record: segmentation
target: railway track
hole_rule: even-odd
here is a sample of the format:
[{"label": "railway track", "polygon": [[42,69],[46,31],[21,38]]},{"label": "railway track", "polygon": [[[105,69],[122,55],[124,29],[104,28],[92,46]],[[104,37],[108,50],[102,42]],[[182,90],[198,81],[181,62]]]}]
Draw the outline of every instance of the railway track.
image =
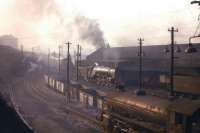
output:
[{"label": "railway track", "polygon": [[78,115],[73,113],[69,111],[66,111],[70,114],[67,114],[65,110],[63,109],[66,105],[66,101],[65,96],[62,95],[52,90],[49,90],[41,80],[44,77],[38,76],[35,80],[34,78],[34,74],[32,77],[32,74],[29,74],[22,78],[19,78],[10,83],[5,91],[9,96],[11,99],[13,105],[15,105],[15,109],[23,123],[28,127],[36,132],[41,133],[58,133],[56,132],[63,133],[79,133],[77,132],[86,133],[99,133],[101,132],[90,123],[86,121],[90,121],[82,118],[84,117],[79,117]]},{"label": "railway track", "polygon": [[15,101],[14,96],[15,98],[15,93],[14,89],[12,85],[9,85],[9,87],[8,91],[9,89],[10,99],[14,109],[16,112],[18,116],[24,124],[31,132],[35,132],[32,127],[25,119],[23,115],[20,111],[20,109],[18,105]]},{"label": "railway track", "polygon": [[[89,123],[88,125],[93,128],[97,129],[100,132],[98,133],[102,132],[101,125],[98,121],[90,116],[87,115],[74,109],[73,108],[72,106],[68,105],[67,106],[67,102],[66,104],[62,104],[62,105],[61,109],[65,111],[63,112],[67,112],[67,114],[69,114],[79,118]],[[36,87],[32,87],[32,91],[38,96],[37,98],[41,101],[48,103],[48,98],[44,93],[43,91]]]},{"label": "railway track", "polygon": [[99,132],[103,132],[102,129],[101,123],[95,119],[93,118],[90,117],[92,116],[89,116],[86,114],[78,111],[74,109],[72,108],[74,107],[69,106],[65,106],[63,109],[69,114],[74,115],[86,121],[92,125],[89,126],[93,126],[91,127],[98,129]]},{"label": "railway track", "polygon": [[[76,117],[81,119],[81,120],[86,122],[90,124],[86,124],[88,125],[92,128],[98,129],[96,130],[100,133],[102,132],[100,123],[95,119],[93,118],[90,117],[92,116],[89,116],[74,109],[73,108],[73,107],[67,105],[67,103],[65,104],[61,103],[63,104],[57,105],[62,107],[60,108],[65,112],[67,112],[67,114],[72,115]],[[51,102],[50,101],[51,105],[55,106],[54,102],[53,101],[52,102],[47,95],[46,96],[44,90],[40,90],[42,89],[35,86],[29,86],[31,89],[33,93],[37,100],[38,99],[40,101],[48,104],[49,103],[49,99],[51,101]],[[48,89],[45,91],[49,91]],[[54,93],[56,93],[55,91]]]}]

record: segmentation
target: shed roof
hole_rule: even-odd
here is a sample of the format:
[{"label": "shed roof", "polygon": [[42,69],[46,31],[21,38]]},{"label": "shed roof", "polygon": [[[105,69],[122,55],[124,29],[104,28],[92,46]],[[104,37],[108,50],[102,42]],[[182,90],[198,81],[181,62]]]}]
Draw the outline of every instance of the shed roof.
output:
[{"label": "shed roof", "polygon": [[200,109],[200,100],[196,100],[184,99],[178,99],[174,101],[172,105],[171,103],[170,109],[173,111],[185,114],[190,116],[199,109]]},{"label": "shed roof", "polygon": [[[87,56],[87,59],[91,61],[102,61],[115,62],[119,62],[123,61],[132,60],[136,58],[138,58],[138,54],[139,48],[138,46],[134,46],[132,47],[121,47],[105,48],[101,48],[97,50],[91,54]],[[169,59],[170,57],[170,53],[165,53],[164,50],[166,47],[170,47],[166,45],[149,45],[147,46],[143,46],[144,58],[151,59]],[[175,57],[180,60],[176,62],[178,62],[182,64],[186,62],[184,61],[190,60],[191,58],[200,60],[200,44],[198,43],[192,45],[197,49],[197,53],[187,54],[184,52],[185,50],[188,46],[188,44],[178,44],[175,46],[180,46],[179,47],[181,51],[182,52],[175,52]],[[176,47],[175,47],[175,51],[176,51]],[[195,63],[197,63],[196,61]]]},{"label": "shed roof", "polygon": [[133,94],[127,93],[129,92],[125,93],[113,92],[108,95],[109,100],[110,98],[126,104],[132,105],[136,105],[134,104],[135,102],[139,103],[149,105],[158,107],[162,109],[167,109],[170,104],[170,101],[167,99],[157,97],[149,95],[141,96],[137,96]]},{"label": "shed roof", "polygon": [[177,112],[190,116],[195,112],[200,109],[200,100],[194,100],[183,98],[179,98],[172,100],[166,98],[162,98],[154,96],[148,95],[142,96],[138,96],[128,93],[119,93],[113,92],[108,95],[107,96],[108,99],[112,99],[125,104],[128,105],[133,105],[134,107],[135,103],[137,103],[154,106],[159,108],[162,110],[168,110],[168,109],[172,111]]}]

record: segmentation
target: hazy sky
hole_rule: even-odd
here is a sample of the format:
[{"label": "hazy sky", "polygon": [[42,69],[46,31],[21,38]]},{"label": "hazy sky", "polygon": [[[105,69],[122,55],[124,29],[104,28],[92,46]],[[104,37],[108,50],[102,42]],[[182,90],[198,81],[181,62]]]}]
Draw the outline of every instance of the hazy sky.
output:
[{"label": "hazy sky", "polygon": [[[0,16],[1,20],[0,27],[0,35],[7,34],[12,34],[18,37],[21,43],[27,48],[38,45],[42,48],[57,48],[57,44],[61,44],[66,41],[70,41],[75,44],[80,43],[84,48],[84,52],[90,52],[95,48],[90,44],[103,38],[102,42],[108,43],[112,46],[132,46],[138,43],[137,39],[141,37],[145,39],[145,45],[156,44],[166,44],[170,42],[170,35],[167,29],[173,26],[179,29],[175,39],[179,43],[188,42],[188,37],[193,34],[198,23],[199,7],[196,5],[190,5],[191,0],[113,0],[0,0]],[[77,16],[80,16],[85,19],[79,23],[74,24]],[[102,38],[92,39],[90,37],[93,33],[97,35],[102,35]],[[86,24],[88,28],[93,27],[93,31],[88,31],[88,29],[84,29],[84,24]],[[82,29],[87,31],[79,33]],[[97,29],[98,34],[94,33]]]}]

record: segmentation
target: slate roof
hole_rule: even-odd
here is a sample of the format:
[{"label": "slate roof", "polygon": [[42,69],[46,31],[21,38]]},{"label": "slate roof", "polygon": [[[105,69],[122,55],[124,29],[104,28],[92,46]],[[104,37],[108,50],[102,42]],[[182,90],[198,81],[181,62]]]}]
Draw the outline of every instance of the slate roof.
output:
[{"label": "slate roof", "polygon": [[[134,60],[134,59],[138,58],[138,54],[139,48],[138,46],[135,46],[131,47],[121,47],[105,48],[101,48],[97,50],[91,54],[87,56],[87,60],[94,61],[99,62],[97,61],[114,62],[118,62],[130,60]],[[153,45],[149,46],[143,46],[144,57],[142,58],[151,59],[169,59],[170,57],[170,53],[165,53],[164,51],[167,46],[170,51],[170,47],[167,45]],[[188,60],[192,58],[196,60],[196,59],[200,60],[200,43],[193,44],[193,46],[197,49],[197,53],[188,54],[184,52],[185,50],[188,46],[188,44],[176,44],[175,46],[175,50],[176,51],[177,47],[179,47],[181,51],[182,52],[175,52],[175,54],[175,57],[181,60],[182,59]]]}]

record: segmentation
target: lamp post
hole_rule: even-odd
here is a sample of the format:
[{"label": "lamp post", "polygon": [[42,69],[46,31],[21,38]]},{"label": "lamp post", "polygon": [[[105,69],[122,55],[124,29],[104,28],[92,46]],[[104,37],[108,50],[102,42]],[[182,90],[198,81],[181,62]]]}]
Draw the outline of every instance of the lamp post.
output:
[{"label": "lamp post", "polygon": [[195,0],[190,3],[192,4],[198,4],[200,7],[200,1]]},{"label": "lamp post", "polygon": [[[188,48],[184,51],[187,53],[192,53],[197,52],[197,49],[193,47],[192,43],[191,42],[192,39],[195,38],[199,38],[200,36],[200,34],[196,35],[189,37],[189,43]],[[198,0],[193,0],[193,2],[192,0],[190,4],[198,4],[199,7],[200,5],[200,1]],[[198,25],[195,33],[195,35],[199,27],[199,25]],[[199,19],[199,18],[198,17],[198,19]]]},{"label": "lamp post", "polygon": [[191,44],[191,40],[194,38],[196,38],[200,37],[199,35],[197,36],[193,36],[189,37],[189,42],[187,50],[186,48],[185,51],[187,53],[193,53],[197,52],[197,49],[193,47],[192,42]]}]

